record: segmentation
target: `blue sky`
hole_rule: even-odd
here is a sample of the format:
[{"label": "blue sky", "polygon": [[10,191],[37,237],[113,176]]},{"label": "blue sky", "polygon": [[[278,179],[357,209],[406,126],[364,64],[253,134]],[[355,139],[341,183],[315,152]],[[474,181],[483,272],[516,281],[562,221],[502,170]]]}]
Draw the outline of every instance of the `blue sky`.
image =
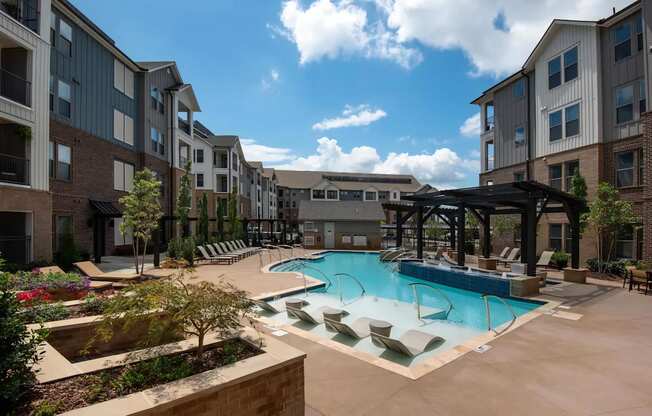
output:
[{"label": "blue sky", "polygon": [[[475,1],[341,0],[196,0],[185,2],[163,0],[71,0],[116,41],[117,45],[134,60],[176,60],[185,82],[192,83],[203,111],[196,117],[218,134],[235,134],[243,138],[248,159],[265,161],[265,165],[304,169],[329,169],[414,174],[421,180],[443,188],[477,184],[479,142],[475,115],[479,109],[468,103],[504,75],[517,69],[553,17],[597,18],[608,14],[612,2],[598,0],[589,5],[553,0],[546,7],[512,0]],[[460,130],[469,117],[464,133]]]}]

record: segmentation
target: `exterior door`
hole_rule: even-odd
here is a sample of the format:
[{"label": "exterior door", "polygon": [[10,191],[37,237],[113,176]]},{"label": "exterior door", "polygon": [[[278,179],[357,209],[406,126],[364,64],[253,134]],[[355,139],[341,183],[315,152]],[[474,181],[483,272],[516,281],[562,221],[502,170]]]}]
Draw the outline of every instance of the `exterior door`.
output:
[{"label": "exterior door", "polygon": [[328,222],[324,223],[324,248],[329,249],[331,249],[335,247],[335,223],[331,222]]}]

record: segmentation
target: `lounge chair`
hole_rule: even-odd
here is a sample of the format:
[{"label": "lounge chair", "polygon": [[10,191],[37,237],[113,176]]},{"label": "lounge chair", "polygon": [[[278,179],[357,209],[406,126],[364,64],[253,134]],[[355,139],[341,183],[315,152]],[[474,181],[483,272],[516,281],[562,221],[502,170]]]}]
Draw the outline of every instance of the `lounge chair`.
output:
[{"label": "lounge chair", "polygon": [[553,251],[543,251],[540,256],[538,261],[536,265],[536,267],[549,267],[552,257],[554,253]]},{"label": "lounge chair", "polygon": [[308,323],[315,325],[321,325],[324,321],[323,312],[333,308],[327,306],[323,306],[313,310],[299,308],[286,304],[286,310],[289,315]]},{"label": "lounge chair", "polygon": [[507,266],[513,263],[515,263],[519,261],[520,253],[520,248],[514,248],[505,259],[498,259],[497,263],[504,263],[506,267]]},{"label": "lounge chair", "polygon": [[410,252],[408,251],[410,250],[399,249],[397,250],[389,253],[382,258],[381,261],[386,262],[390,262],[397,259],[402,256]]},{"label": "lounge chair", "polygon": [[411,329],[402,334],[398,339],[385,336],[372,332],[370,333],[372,340],[388,349],[402,354],[411,357],[421,354],[436,344],[444,341],[444,339],[438,336],[433,335],[420,331]]},{"label": "lounge chair", "polygon": [[370,335],[370,328],[369,323],[374,320],[372,318],[362,317],[357,319],[350,324],[343,322],[334,320],[324,317],[324,322],[327,328],[331,329],[340,333],[356,339],[362,339]]},{"label": "lounge chair", "polygon": [[[110,288],[113,286],[113,282],[96,280],[90,280],[90,289],[95,290],[101,290]],[[42,267],[38,268],[39,273],[65,273],[60,267],[55,265],[56,266],[52,266]]]},{"label": "lounge chair", "polygon": [[239,259],[246,257],[245,253],[244,253],[240,251],[236,251],[231,248],[223,242],[218,243],[218,244],[222,249],[225,255],[233,255],[238,256]]},{"label": "lounge chair", "polygon": [[511,249],[510,247],[505,247],[502,251],[499,256],[493,257],[497,260],[507,260],[507,256]]},{"label": "lounge chair", "polygon": [[238,260],[238,256],[228,255],[223,253],[219,250],[218,250],[216,245],[206,244],[205,247],[208,250],[211,257],[215,257],[226,258],[231,259],[231,262],[234,262]]},{"label": "lounge chair", "polygon": [[221,246],[216,243],[206,245],[212,247],[215,252],[218,256],[230,257],[234,263],[235,262],[242,258],[238,255],[234,254],[228,254],[223,250]]},{"label": "lounge chair", "polygon": [[264,310],[265,310],[274,314],[277,314],[282,312],[266,301],[265,300],[257,299],[251,299],[252,303]]},{"label": "lounge chair", "polygon": [[100,270],[93,262],[89,261],[85,261],[81,262],[77,262],[72,264],[79,269],[83,273],[92,280],[102,281],[119,282],[130,282],[138,280],[141,277],[137,274],[125,274],[125,275],[114,273],[105,273]]},{"label": "lounge chair", "polygon": [[211,263],[225,264],[229,265],[233,263],[233,258],[225,256],[213,256],[211,255],[207,252],[205,247],[201,246],[197,246],[197,248],[201,254],[204,260],[205,260]]}]

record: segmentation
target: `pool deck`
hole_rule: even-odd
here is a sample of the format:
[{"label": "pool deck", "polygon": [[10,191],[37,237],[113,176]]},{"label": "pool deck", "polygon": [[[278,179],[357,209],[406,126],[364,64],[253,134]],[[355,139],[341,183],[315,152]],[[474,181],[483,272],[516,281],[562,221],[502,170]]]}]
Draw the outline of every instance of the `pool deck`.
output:
[{"label": "pool deck", "polygon": [[[296,335],[288,334],[277,339],[307,353],[305,364],[306,415],[313,415],[522,415],[600,415],[621,416],[652,415],[652,297],[621,289],[618,284],[580,285],[572,284],[546,291],[542,296],[571,306],[553,315],[543,315],[490,342],[491,349],[483,353],[470,352],[415,381]],[[258,256],[253,256],[230,266],[202,266],[197,269],[197,279],[215,281],[219,275],[255,296],[303,287],[303,282],[291,273],[263,274],[260,270]]]}]

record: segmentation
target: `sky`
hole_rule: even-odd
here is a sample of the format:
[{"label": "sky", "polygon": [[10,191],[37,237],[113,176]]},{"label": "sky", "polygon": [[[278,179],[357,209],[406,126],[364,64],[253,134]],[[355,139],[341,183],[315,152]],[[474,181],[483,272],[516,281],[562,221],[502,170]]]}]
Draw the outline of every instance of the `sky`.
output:
[{"label": "sky", "polygon": [[553,18],[591,20],[609,16],[613,6],[619,9],[630,3],[625,0],[547,0],[543,1],[493,0],[195,0],[183,2],[167,0],[70,0],[110,36],[134,61],[175,60],[186,83],[192,83],[202,110],[196,117],[216,134],[239,135],[247,160],[261,160],[266,166],[290,169],[413,174],[422,182],[441,188],[478,185],[480,109],[469,103],[497,81],[519,69]]}]

